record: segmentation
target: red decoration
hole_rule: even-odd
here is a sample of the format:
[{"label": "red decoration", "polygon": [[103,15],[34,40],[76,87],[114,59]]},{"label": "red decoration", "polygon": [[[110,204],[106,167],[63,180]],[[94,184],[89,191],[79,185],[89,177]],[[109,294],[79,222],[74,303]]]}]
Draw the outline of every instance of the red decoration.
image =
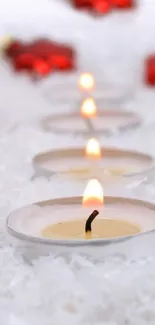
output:
[{"label": "red decoration", "polygon": [[92,9],[92,0],[74,0],[74,4],[76,8],[81,9],[85,8],[86,9]]},{"label": "red decoration", "polygon": [[145,66],[145,81],[148,85],[153,86],[155,86],[155,55],[151,55],[146,59]]},{"label": "red decoration", "polygon": [[113,5],[118,8],[121,9],[133,9],[131,8],[135,7],[135,0],[111,0],[113,1]]},{"label": "red decoration", "polygon": [[101,14],[104,14],[110,11],[110,9],[114,8],[123,9],[130,9],[136,6],[135,1],[137,0],[72,0],[73,3],[76,8],[81,9],[91,9],[89,10],[93,12],[93,11],[97,12]]},{"label": "red decoration", "polygon": [[6,56],[11,60],[14,67],[17,71],[25,70],[32,73],[36,73],[40,75],[44,76],[50,73],[54,70],[71,70],[75,68],[75,53],[72,48],[55,42],[53,42],[47,39],[39,39],[29,43],[22,43],[18,40],[12,42],[5,52]]},{"label": "red decoration", "polygon": [[9,56],[13,56],[17,54],[18,52],[19,51],[20,51],[23,46],[23,44],[19,41],[13,41],[5,51],[6,51],[6,55]]},{"label": "red decoration", "polygon": [[47,63],[49,62],[47,62],[42,59],[36,59],[36,61],[34,63],[34,71],[38,73],[36,74],[43,75],[41,76],[49,74],[51,71],[52,70],[50,65]]},{"label": "red decoration", "polygon": [[24,54],[20,54],[14,57],[13,62],[12,60],[14,68],[18,71],[22,70],[26,70],[31,71],[33,70],[33,65],[35,61],[35,58],[33,54],[29,53],[22,53]]},{"label": "red decoration", "polygon": [[112,9],[111,1],[107,0],[92,0],[93,5],[93,9],[97,12],[101,14],[104,14],[110,11],[110,9]]},{"label": "red decoration", "polygon": [[56,68],[59,68],[61,70],[72,69],[73,67],[72,60],[69,58],[65,57],[61,55],[59,56],[53,56],[52,59],[51,58],[54,68],[58,69]]}]

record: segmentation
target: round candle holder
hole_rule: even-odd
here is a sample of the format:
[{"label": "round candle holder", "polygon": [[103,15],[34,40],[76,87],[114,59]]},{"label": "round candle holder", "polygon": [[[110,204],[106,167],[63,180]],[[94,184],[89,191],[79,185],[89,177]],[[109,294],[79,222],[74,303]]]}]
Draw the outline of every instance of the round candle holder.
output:
[{"label": "round candle holder", "polygon": [[74,253],[87,254],[99,258],[111,255],[120,254],[126,257],[135,258],[143,257],[147,254],[154,254],[155,234],[155,204],[145,201],[138,200],[133,198],[105,196],[101,219],[103,218],[110,219],[114,217],[120,219],[127,219],[136,224],[140,224],[141,228],[141,232],[137,234],[129,236],[124,236],[113,238],[96,238],[88,240],[79,238],[72,239],[54,238],[45,238],[42,234],[43,229],[48,226],[69,220],[74,220],[75,216],[80,219],[80,218],[87,217],[92,210],[92,207],[88,208],[89,209],[82,207],[82,197],[72,197],[55,199],[39,202],[19,209],[13,212],[8,216],[6,225],[9,236],[9,242],[23,253],[26,258],[31,259],[41,255],[56,254],[63,254]]},{"label": "round candle holder", "polygon": [[124,79],[122,82],[115,84],[111,81],[106,80],[96,77],[94,79],[95,85],[92,89],[88,90],[84,89],[78,85],[78,82],[80,75],[79,73],[71,74],[68,73],[61,76],[57,76],[53,77],[49,80],[42,82],[42,94],[50,103],[55,102],[64,104],[68,104],[72,103],[75,108],[75,103],[79,104],[82,99],[86,97],[90,96],[94,98],[97,104],[101,103],[105,105],[111,105],[116,108],[116,105],[120,105],[124,102],[128,100],[133,98],[135,91],[135,87],[133,87],[133,83],[131,84],[125,84]]},{"label": "round candle holder", "polygon": [[44,117],[41,121],[41,126],[45,131],[52,132],[58,134],[69,134],[87,136],[91,134],[97,135],[101,135],[110,136],[118,133],[127,131],[136,128],[142,124],[141,117],[134,112],[125,111],[121,110],[109,110],[101,109],[103,110],[97,109],[97,116],[93,118],[82,118],[79,112],[76,111],[64,114],[50,115]]},{"label": "round candle holder", "polygon": [[43,176],[47,178],[56,175],[58,175],[73,181],[82,181],[93,178],[97,178],[105,185],[111,183],[118,182],[123,179],[124,183],[128,184],[137,181],[140,183],[144,181],[153,174],[155,167],[155,160],[153,156],[144,153],[114,148],[101,147],[101,159],[97,160],[86,157],[85,148],[82,148],[76,148],[56,150],[41,153],[37,155],[33,158],[33,165],[35,172],[35,177]]}]

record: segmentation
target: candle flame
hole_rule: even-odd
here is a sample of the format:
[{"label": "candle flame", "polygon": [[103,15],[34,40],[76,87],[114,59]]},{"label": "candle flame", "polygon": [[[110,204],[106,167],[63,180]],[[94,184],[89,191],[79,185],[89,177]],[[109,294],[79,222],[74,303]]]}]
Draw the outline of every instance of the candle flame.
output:
[{"label": "candle flame", "polygon": [[97,112],[97,110],[95,102],[93,99],[94,98],[88,98],[84,100],[81,107],[81,112],[82,116],[87,117],[95,117]]},{"label": "candle flame", "polygon": [[83,206],[87,207],[92,206],[96,206],[103,205],[104,201],[104,195],[102,186],[98,180],[97,179],[93,179],[89,181],[85,189],[83,197]]},{"label": "candle flame", "polygon": [[92,158],[98,159],[101,158],[101,148],[99,143],[96,139],[92,138],[93,139],[89,139],[89,140],[86,147],[86,153],[87,157]]},{"label": "candle flame", "polygon": [[81,74],[81,75],[79,79],[79,86],[82,90],[89,91],[93,89],[94,87],[94,80],[93,76],[89,73],[85,73]]}]

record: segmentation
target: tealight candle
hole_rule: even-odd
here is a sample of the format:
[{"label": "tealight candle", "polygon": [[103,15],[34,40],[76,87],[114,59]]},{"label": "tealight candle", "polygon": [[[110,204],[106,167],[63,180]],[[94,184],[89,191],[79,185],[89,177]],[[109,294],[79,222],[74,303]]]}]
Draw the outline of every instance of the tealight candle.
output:
[{"label": "tealight candle", "polygon": [[[88,135],[90,131],[96,134],[111,135],[114,133],[120,132],[131,127],[137,127],[141,123],[141,119],[136,113],[119,110],[106,109],[103,107],[99,107],[100,103],[98,100],[98,86],[95,86],[95,81],[93,76],[89,73],[83,73],[79,78],[78,82],[79,90],[75,86],[72,91],[69,90],[72,95],[73,100],[74,104],[77,100],[76,109],[72,112],[67,113],[69,114],[60,114],[52,115],[47,116],[41,120],[42,127],[47,131],[51,131],[65,133],[70,133],[84,135]],[[69,95],[64,87],[66,83],[62,86],[64,94],[66,94],[64,98],[69,98]],[[82,102],[81,107],[81,115],[79,110],[80,106],[79,101]],[[73,96],[75,88],[78,96]],[[53,90],[53,94],[60,92]],[[102,98],[103,94],[103,90],[101,90]],[[107,99],[109,100],[109,95]],[[94,90],[95,87],[96,93]],[[106,93],[104,90],[104,94]]]},{"label": "tealight candle", "polygon": [[82,196],[74,197],[63,197],[35,203],[21,208],[12,212],[8,217],[6,222],[7,230],[10,236],[8,238],[10,243],[19,249],[22,254],[28,259],[36,258],[41,255],[75,253],[87,254],[96,258],[100,258],[115,254],[120,254],[131,259],[154,254],[155,238],[155,204],[150,202],[126,197],[105,196],[103,201],[103,189],[97,180],[91,180],[86,188],[83,199],[83,205],[81,204],[82,200]]},{"label": "tealight candle", "polygon": [[[85,190],[83,198],[83,204],[84,208],[92,207],[93,211],[88,218],[80,219],[69,220],[50,225],[46,227],[42,230],[41,235],[46,238],[77,239],[82,239],[90,240],[96,238],[114,238],[134,235],[141,232],[140,226],[133,223],[128,220],[116,218],[106,218],[103,207],[104,200],[103,191],[101,184],[95,179],[88,182],[88,184]],[[95,209],[93,208],[95,207],[99,208],[99,211]],[[101,213],[101,217],[95,218]],[[86,214],[88,210],[86,208],[85,213]]]},{"label": "tealight candle", "polygon": [[137,127],[141,124],[141,120],[139,116],[134,112],[125,111],[121,110],[110,110],[104,109],[99,108],[95,100],[90,96],[86,96],[80,103],[76,109],[76,111],[62,114],[51,115],[47,115],[45,118],[41,119],[41,125],[45,131],[57,133],[66,134],[79,135],[83,137],[87,137],[90,133],[90,129],[87,120],[90,120],[96,135],[108,136],[120,133]]},{"label": "tealight candle", "polygon": [[37,176],[42,176],[49,177],[58,174],[71,179],[75,179],[81,181],[91,178],[97,178],[107,184],[114,182],[118,182],[123,179],[124,184],[131,184],[135,181],[143,182],[154,170],[154,157],[141,152],[136,152],[114,148],[100,147],[99,143],[94,137],[88,140],[86,147],[55,150],[41,153],[35,156],[33,160],[34,169]]}]

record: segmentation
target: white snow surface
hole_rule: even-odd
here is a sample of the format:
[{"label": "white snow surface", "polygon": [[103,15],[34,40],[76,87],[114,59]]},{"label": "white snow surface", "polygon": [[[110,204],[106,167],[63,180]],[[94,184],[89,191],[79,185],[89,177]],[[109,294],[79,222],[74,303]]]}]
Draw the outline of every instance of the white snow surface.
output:
[{"label": "white snow surface", "polygon": [[[13,248],[8,246],[5,234],[5,222],[7,214],[17,207],[36,201],[56,197],[75,195],[82,191],[73,184],[53,177],[50,182],[43,177],[31,182],[33,171],[31,164],[32,157],[37,153],[46,149],[77,146],[84,144],[85,140],[80,137],[57,136],[51,133],[45,133],[39,126],[37,122],[41,117],[49,113],[61,112],[66,110],[67,105],[49,103],[43,95],[43,91],[53,83],[61,81],[61,75],[53,76],[38,84],[32,83],[26,75],[14,75],[7,63],[1,60],[0,67],[0,217],[0,325],[60,325],[64,324],[73,325],[155,325],[155,261],[154,256],[144,256],[142,260],[133,261],[125,260],[120,256],[110,257],[104,260],[96,261],[81,256],[57,257],[41,257],[31,265],[22,259]],[[27,39],[42,35],[47,35],[57,40],[73,43],[77,50],[80,70],[92,70],[98,78],[104,77],[115,85],[121,80],[122,84],[132,86],[135,91],[130,101],[122,103],[124,109],[131,109],[143,115],[145,124],[136,131],[106,139],[100,138],[101,144],[141,150],[155,155],[155,89],[150,90],[142,84],[143,60],[148,53],[155,52],[155,4],[153,0],[137,0],[137,9],[133,12],[122,13],[116,12],[102,18],[94,18],[86,13],[74,11],[65,0],[33,0],[6,0],[0,2],[0,35],[9,34]],[[134,195],[155,201],[155,185],[153,181],[144,186],[140,186],[133,190],[131,186],[128,190],[130,195]]]}]

